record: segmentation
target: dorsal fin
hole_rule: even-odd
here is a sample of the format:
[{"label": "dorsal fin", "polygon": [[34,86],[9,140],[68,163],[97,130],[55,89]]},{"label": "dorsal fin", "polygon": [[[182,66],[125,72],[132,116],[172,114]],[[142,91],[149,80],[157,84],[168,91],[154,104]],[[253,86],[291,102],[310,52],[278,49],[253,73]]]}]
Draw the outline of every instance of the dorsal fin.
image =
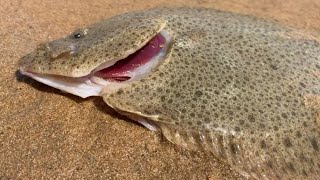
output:
[{"label": "dorsal fin", "polygon": [[[269,138],[277,138],[272,135],[253,139],[249,136],[245,136],[240,133],[236,134],[220,131],[196,131],[184,130],[174,125],[160,122],[156,122],[157,125],[161,130],[164,136],[171,142],[190,150],[197,150],[208,151],[214,154],[218,158],[226,161],[231,167],[239,172],[246,177],[253,177],[259,179],[320,179],[320,155],[319,148],[320,130],[306,127],[297,127],[301,129],[301,134],[291,134],[296,131],[288,131],[288,137],[295,138],[294,142],[289,139],[281,139],[279,138],[269,142]],[[296,147],[305,147],[305,149],[299,149]],[[298,142],[296,138],[301,138]],[[300,143],[297,145],[291,143]],[[317,134],[313,132],[317,130]],[[305,138],[303,140],[302,133]]]}]

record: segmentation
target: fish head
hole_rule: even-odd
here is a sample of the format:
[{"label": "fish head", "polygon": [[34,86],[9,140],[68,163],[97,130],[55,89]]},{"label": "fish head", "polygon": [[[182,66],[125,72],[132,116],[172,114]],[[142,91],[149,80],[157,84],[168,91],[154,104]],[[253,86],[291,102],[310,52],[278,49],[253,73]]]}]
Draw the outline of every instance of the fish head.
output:
[{"label": "fish head", "polygon": [[[85,28],[78,29],[66,37],[49,42],[40,44],[34,51],[20,59],[19,65],[19,69],[21,73],[48,85],[82,97],[97,96],[105,85],[109,83],[114,83],[117,78],[121,80],[131,78],[138,73],[129,74],[133,71],[133,66],[140,66],[151,60],[155,56],[159,56],[159,53],[165,54],[166,48],[163,48],[169,39],[159,35],[165,26],[167,22],[159,17],[149,17],[142,14],[136,14],[125,14],[113,17],[102,21]],[[138,57],[130,68],[126,67],[121,69],[117,72],[120,77],[115,77],[114,72],[111,81],[105,81],[101,76],[100,71],[114,65],[119,61],[125,59],[139,51],[145,54],[133,55]],[[157,46],[156,50],[149,48],[142,50],[153,38],[157,42],[150,43],[152,47]],[[153,63],[153,69],[157,63]],[[149,60],[145,58],[147,55]],[[131,56],[130,60],[133,61]]]}]

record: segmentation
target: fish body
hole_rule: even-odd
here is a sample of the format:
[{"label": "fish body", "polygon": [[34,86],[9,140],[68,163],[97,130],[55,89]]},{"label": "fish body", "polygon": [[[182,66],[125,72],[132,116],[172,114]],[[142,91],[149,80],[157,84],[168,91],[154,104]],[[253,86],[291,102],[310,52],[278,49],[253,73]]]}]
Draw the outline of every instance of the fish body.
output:
[{"label": "fish body", "polygon": [[[218,158],[230,164],[233,169],[248,177],[267,179],[320,179],[320,127],[320,46],[319,39],[295,29],[252,17],[209,9],[191,9],[187,8],[169,9],[163,8],[130,13],[114,17],[91,26],[86,33],[98,34],[95,27],[103,34],[80,45],[73,41],[72,48],[79,50],[77,55],[70,55],[72,49],[64,38],[58,47],[66,47],[71,58],[67,59],[60,49],[56,55],[44,55],[51,50],[42,50],[40,55],[29,55],[21,61],[21,72],[32,77],[39,73],[43,78],[59,76],[60,79],[72,79],[87,78],[92,75],[105,78],[101,65],[127,57],[138,49],[152,44],[160,50],[152,56],[157,56],[155,65],[144,69],[145,74],[135,78],[128,73],[135,70],[122,71],[129,79],[118,81],[109,76],[108,83],[102,83],[101,87],[95,95],[103,96],[105,102],[120,113],[140,122],[150,129],[160,130],[169,141],[188,149],[201,150],[212,153]],[[69,60],[76,66],[63,66],[57,64]],[[60,57],[65,58],[46,62],[45,58]],[[49,70],[52,65],[48,62],[57,62],[55,70]],[[84,65],[77,57],[86,57]],[[161,40],[149,42],[158,35]],[[121,43],[120,48],[112,47]],[[127,27],[124,31],[117,29]],[[108,32],[115,32],[111,36]],[[100,59],[94,64],[96,58]]]}]

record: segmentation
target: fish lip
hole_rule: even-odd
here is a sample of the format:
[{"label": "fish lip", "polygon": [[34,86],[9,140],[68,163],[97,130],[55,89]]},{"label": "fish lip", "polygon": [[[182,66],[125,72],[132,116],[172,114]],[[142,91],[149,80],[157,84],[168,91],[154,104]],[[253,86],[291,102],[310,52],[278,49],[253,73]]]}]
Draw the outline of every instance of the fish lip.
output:
[{"label": "fish lip", "polygon": [[76,78],[70,77],[65,77],[57,75],[48,75],[30,72],[19,69],[20,73],[29,77],[37,81],[42,83],[69,93],[75,95],[79,96],[83,98],[86,98],[90,96],[98,96],[102,89],[102,86],[94,84],[93,85],[87,77]]}]

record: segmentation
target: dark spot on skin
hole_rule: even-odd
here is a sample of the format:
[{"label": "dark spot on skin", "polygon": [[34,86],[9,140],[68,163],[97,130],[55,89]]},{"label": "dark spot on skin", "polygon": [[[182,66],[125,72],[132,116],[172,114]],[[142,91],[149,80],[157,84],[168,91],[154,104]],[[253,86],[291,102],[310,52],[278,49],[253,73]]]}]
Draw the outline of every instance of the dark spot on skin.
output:
[{"label": "dark spot on skin", "polygon": [[240,127],[236,126],[235,129],[236,132],[239,132],[240,131]]},{"label": "dark spot on skin", "polygon": [[195,94],[196,97],[201,97],[203,94],[204,93],[200,91],[196,91]]},{"label": "dark spot on skin", "polygon": [[249,121],[251,122],[255,122],[255,118],[253,114],[250,114],[248,117]]},{"label": "dark spot on skin", "polygon": [[233,154],[237,154],[238,150],[238,148],[236,144],[232,143],[230,143],[230,149]]},{"label": "dark spot on skin", "polygon": [[266,140],[262,140],[260,146],[261,144],[261,146],[262,149],[266,149],[267,147],[267,145],[265,141]]},{"label": "dark spot on skin", "polygon": [[205,123],[209,123],[211,120],[209,118],[205,118],[204,121]]},{"label": "dark spot on skin", "polygon": [[299,156],[300,161],[303,162],[307,162],[308,161],[304,154],[302,152]]},{"label": "dark spot on skin", "polygon": [[319,152],[319,147],[316,139],[314,138],[313,137],[310,141],[314,150],[318,152]]},{"label": "dark spot on skin", "polygon": [[301,87],[306,88],[306,85],[303,83],[301,82],[299,83]]},{"label": "dark spot on skin", "polygon": [[289,138],[286,138],[284,141],[284,145],[287,147],[292,147],[292,144]]},{"label": "dark spot on skin", "polygon": [[275,65],[270,65],[270,67],[274,70],[278,70],[278,67]]},{"label": "dark spot on skin", "polygon": [[161,96],[161,102],[164,102],[165,100],[165,96]]},{"label": "dark spot on skin", "polygon": [[117,92],[118,96],[119,95],[123,93],[123,89],[119,89]]},{"label": "dark spot on skin", "polygon": [[296,137],[299,138],[303,137],[302,136],[300,131],[297,131],[296,133]]},{"label": "dark spot on skin", "polygon": [[268,167],[272,169],[273,168],[273,164],[272,160],[268,160],[266,163]]},{"label": "dark spot on skin", "polygon": [[281,116],[286,119],[288,118],[287,114],[283,113],[282,112]]},{"label": "dark spot on skin", "polygon": [[293,172],[297,172],[296,171],[292,162],[289,162],[288,165],[288,169]]},{"label": "dark spot on skin", "polygon": [[303,126],[306,127],[308,126],[306,122],[303,122]]}]

